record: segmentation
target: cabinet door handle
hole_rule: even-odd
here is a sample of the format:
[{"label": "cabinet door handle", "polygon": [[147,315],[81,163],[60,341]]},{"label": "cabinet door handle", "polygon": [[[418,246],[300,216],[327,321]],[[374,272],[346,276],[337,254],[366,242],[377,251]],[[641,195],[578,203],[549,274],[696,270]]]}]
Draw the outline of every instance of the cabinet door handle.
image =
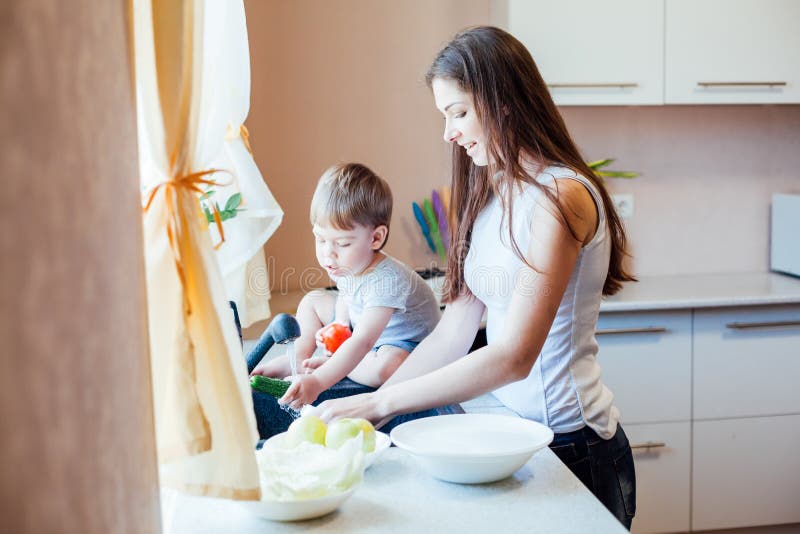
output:
[{"label": "cabinet door handle", "polygon": [[697,85],[704,88],[717,87],[759,87],[763,86],[770,87],[783,87],[787,86],[787,82],[783,81],[740,81],[736,82],[697,82]]},{"label": "cabinet door handle", "polygon": [[548,87],[553,88],[618,88],[622,89],[629,88],[636,88],[640,84],[629,82],[621,82],[619,83],[558,83],[548,84]]},{"label": "cabinet door handle", "polygon": [[641,449],[662,448],[666,447],[666,442],[660,442],[646,441],[648,442],[632,444],[629,447],[633,450]]},{"label": "cabinet door handle", "polygon": [[663,333],[668,331],[668,329],[664,327],[641,327],[639,328],[616,328],[600,329],[596,330],[596,335],[623,334],[652,333]]},{"label": "cabinet door handle", "polygon": [[740,330],[781,327],[789,327],[800,326],[800,320],[791,320],[787,321],[757,322],[737,322],[727,323],[726,327],[730,329],[736,329]]}]

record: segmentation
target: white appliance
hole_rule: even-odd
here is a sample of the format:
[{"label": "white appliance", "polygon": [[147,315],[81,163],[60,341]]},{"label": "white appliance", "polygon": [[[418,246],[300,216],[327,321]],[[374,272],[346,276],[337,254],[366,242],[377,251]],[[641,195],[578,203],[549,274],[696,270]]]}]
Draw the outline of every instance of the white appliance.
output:
[{"label": "white appliance", "polygon": [[800,194],[774,194],[772,199],[771,226],[770,266],[771,270],[800,277]]}]

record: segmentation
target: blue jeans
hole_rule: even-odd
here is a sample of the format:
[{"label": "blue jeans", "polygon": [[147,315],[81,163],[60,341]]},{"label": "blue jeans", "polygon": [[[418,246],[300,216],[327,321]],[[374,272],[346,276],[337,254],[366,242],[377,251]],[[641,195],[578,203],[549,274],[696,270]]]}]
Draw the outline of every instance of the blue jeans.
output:
[{"label": "blue jeans", "polygon": [[[261,439],[267,439],[287,430],[293,419],[288,413],[280,408],[275,397],[252,389],[252,395],[258,430]],[[326,400],[340,398],[375,391],[375,388],[363,385],[347,378],[345,378],[322,393],[312,405],[317,405]],[[427,410],[398,416],[392,419],[378,430],[388,433],[397,425],[410,420],[439,415],[463,412],[457,404],[436,409]]]},{"label": "blue jeans", "polygon": [[619,424],[615,435],[609,440],[602,439],[588,426],[576,431],[560,434],[556,434],[550,448],[573,473],[628,530],[630,530],[636,507],[635,468],[631,449],[623,428]]}]

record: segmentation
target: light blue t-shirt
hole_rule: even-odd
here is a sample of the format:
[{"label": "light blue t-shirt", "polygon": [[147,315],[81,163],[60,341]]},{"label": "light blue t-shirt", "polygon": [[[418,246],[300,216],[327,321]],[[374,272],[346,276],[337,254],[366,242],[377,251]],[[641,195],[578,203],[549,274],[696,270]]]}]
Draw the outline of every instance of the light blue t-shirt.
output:
[{"label": "light blue t-shirt", "polygon": [[439,321],[441,315],[438,303],[432,290],[420,276],[403,263],[390,256],[386,256],[368,272],[357,276],[346,276],[333,278],[339,291],[339,298],[344,298],[348,304],[350,322],[355,330],[365,310],[371,307],[384,307],[393,308],[394,312],[375,346],[392,345],[404,348],[408,346],[408,342],[418,343],[430,333]]}]

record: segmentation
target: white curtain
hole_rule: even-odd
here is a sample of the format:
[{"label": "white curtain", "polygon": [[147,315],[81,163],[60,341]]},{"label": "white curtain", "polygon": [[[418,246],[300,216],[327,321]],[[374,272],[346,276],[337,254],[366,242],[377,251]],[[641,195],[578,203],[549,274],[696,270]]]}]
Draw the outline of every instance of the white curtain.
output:
[{"label": "white curtain", "polygon": [[[250,64],[246,22],[243,1],[228,1],[217,2],[221,19],[214,30],[206,32],[207,50],[218,52],[214,68],[208,70],[208,85],[216,84],[220,94],[213,96],[213,106],[208,106],[209,112],[216,115],[213,127],[218,136],[221,127],[225,133],[224,149],[210,166],[231,170],[231,185],[219,189],[214,199],[223,209],[232,195],[240,194],[242,210],[235,217],[224,222],[225,241],[217,250],[217,257],[228,297],[236,302],[243,328],[270,316],[268,288],[264,281],[268,278],[263,250],[263,246],[281,223],[283,213],[264,181],[252,155],[248,132],[244,124],[249,111],[250,93]],[[213,239],[218,239],[216,225],[211,227]]]},{"label": "white curtain", "polygon": [[[240,75],[232,83],[230,72],[246,64],[246,32],[242,0],[133,0],[133,11],[140,168],[146,208],[143,216],[147,281],[148,315],[157,441],[161,484],[194,494],[240,499],[259,499],[260,493],[254,450],[258,438],[244,359],[233,321],[215,247],[220,245],[221,236],[210,231],[219,222],[209,225],[199,203],[199,195],[211,187],[225,199],[235,187],[246,198],[243,207],[255,206],[253,213],[268,214],[269,224],[262,222],[260,236],[269,235],[281,218],[270,194],[263,198],[248,178],[260,177],[240,137],[225,139],[230,125],[239,127],[248,106],[230,102],[246,98]],[[240,243],[230,255],[247,263],[254,252]],[[220,248],[237,242],[234,228],[227,228],[238,216],[221,224],[228,240]]]}]

